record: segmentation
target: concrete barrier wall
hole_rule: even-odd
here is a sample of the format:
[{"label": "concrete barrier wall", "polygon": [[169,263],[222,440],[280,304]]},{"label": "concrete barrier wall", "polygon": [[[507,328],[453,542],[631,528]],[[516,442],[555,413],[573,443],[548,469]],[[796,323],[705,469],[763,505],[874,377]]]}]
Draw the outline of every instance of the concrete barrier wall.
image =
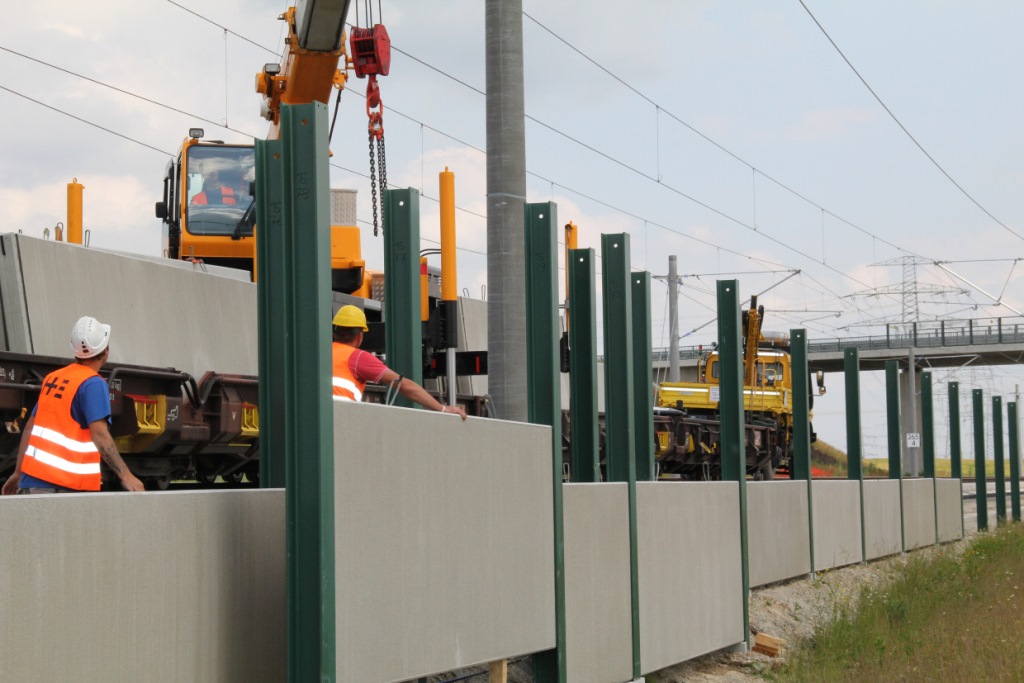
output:
[{"label": "concrete barrier wall", "polygon": [[885,480],[865,480],[863,495],[866,554],[868,560],[902,552],[902,545],[900,485],[899,480]]},{"label": "concrete barrier wall", "polygon": [[103,681],[108,683],[167,682],[283,681],[286,677],[285,511],[283,489],[132,494],[108,493],[0,497],[0,524],[5,536],[0,562],[0,679],[7,681]]},{"label": "concrete barrier wall", "polygon": [[754,587],[807,574],[811,571],[810,562],[810,540],[808,520],[808,490],[806,481],[770,481],[766,482],[748,482],[747,487],[747,499],[749,574],[750,586]]},{"label": "concrete barrier wall", "polygon": [[936,544],[936,517],[934,479],[928,478],[904,479],[903,488],[903,519],[904,549],[908,551],[918,548]]},{"label": "concrete barrier wall", "polygon": [[738,485],[734,482],[644,482],[637,485],[641,669],[644,674],[745,640],[739,523]]},{"label": "concrete barrier wall", "polygon": [[[106,252],[63,243],[10,234],[0,237],[0,281],[7,351],[71,358],[69,336],[76,319],[88,314],[112,326],[110,362],[174,368],[191,373],[197,380],[207,371],[254,375],[258,373],[258,345],[256,285],[229,277],[193,271],[172,260],[161,264],[150,259]],[[208,343],[182,343],[182,340],[204,340]],[[52,272],[61,272],[61,278],[52,278]]]},{"label": "concrete barrier wall", "polygon": [[463,422],[454,416],[386,406],[336,402],[334,406],[335,454],[336,629],[338,680],[368,683],[405,680],[457,668],[555,647],[554,569],[551,440],[549,427],[474,418]]},{"label": "concrete barrier wall", "polygon": [[617,683],[632,679],[632,640],[628,489],[626,483],[604,483],[600,484],[566,484],[563,488],[566,606],[566,648],[567,680],[571,683]]},{"label": "concrete barrier wall", "polygon": [[829,481],[817,480],[812,482],[814,553],[814,569],[820,571],[861,562],[863,558],[861,531],[860,481]]},{"label": "concrete barrier wall", "polygon": [[961,480],[938,478],[936,482],[937,510],[938,518],[938,539],[939,543],[952,541],[961,538],[963,534],[962,499]]}]

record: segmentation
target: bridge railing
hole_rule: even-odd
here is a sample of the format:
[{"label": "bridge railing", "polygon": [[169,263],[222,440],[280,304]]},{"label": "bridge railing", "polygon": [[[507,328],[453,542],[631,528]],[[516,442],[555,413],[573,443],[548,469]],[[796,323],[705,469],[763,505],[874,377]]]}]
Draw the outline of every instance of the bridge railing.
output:
[{"label": "bridge railing", "polygon": [[[887,324],[879,334],[826,339],[809,339],[808,353],[842,352],[845,348],[855,347],[861,350],[900,348],[930,348],[952,346],[1024,343],[1024,316],[994,318],[962,319]],[[679,360],[696,360],[713,349],[713,345],[703,345],[679,347]],[[667,361],[669,357],[669,348],[654,348],[652,352],[652,361]]]}]

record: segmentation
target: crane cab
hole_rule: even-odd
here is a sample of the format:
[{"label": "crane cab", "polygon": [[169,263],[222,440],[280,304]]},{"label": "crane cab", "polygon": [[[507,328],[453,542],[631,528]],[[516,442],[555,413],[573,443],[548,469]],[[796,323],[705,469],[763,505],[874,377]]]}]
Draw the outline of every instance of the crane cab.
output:
[{"label": "crane cab", "polygon": [[[167,164],[163,182],[163,199],[155,204],[156,217],[162,219],[163,251],[168,258],[194,260],[209,264],[248,271],[255,281],[255,155],[254,146],[202,141],[203,129],[191,129],[178,157]],[[369,299],[372,291],[371,274],[365,271],[365,263],[361,256],[360,230],[354,225],[331,225],[331,278],[333,291]],[[354,223],[354,206],[349,220]]]},{"label": "crane cab", "polygon": [[155,205],[156,216],[163,221],[163,249],[168,258],[201,260],[209,264],[251,270],[255,255],[254,227],[255,223],[255,208],[252,188],[255,177],[255,158],[253,145],[230,145],[217,142],[201,142],[202,129],[192,129],[177,159],[168,163],[163,182],[163,199]]}]

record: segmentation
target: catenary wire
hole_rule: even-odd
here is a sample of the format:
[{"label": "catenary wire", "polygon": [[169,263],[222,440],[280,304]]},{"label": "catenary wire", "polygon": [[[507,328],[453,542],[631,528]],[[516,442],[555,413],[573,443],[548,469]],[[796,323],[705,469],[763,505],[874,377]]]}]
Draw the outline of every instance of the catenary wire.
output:
[{"label": "catenary wire", "polygon": [[[223,26],[204,17],[196,12],[188,9],[179,4],[171,1],[173,0],[167,0],[172,4],[183,9],[196,16],[208,22],[217,26],[226,32],[236,36],[253,44],[257,45],[259,44],[247,38],[236,32],[230,30]],[[705,204],[686,194],[679,191],[674,188],[669,188],[674,191],[692,201],[694,201],[699,204],[710,210],[715,212],[724,217],[739,223],[739,224],[743,225],[749,229],[752,229],[756,231],[756,228],[752,228],[741,221],[734,219],[723,212],[717,210]],[[596,153],[600,154],[611,160],[615,161],[618,163],[622,163],[616,160],[608,155],[606,155],[591,147],[572,137],[565,134],[560,131],[558,131],[552,127],[532,117],[527,117],[540,124],[560,134],[565,136],[578,144],[583,144],[583,146],[587,147]],[[412,59],[429,67],[450,78],[459,82],[468,87],[472,88],[472,86],[470,86],[464,82],[458,79],[453,77],[446,73],[418,59],[400,50],[396,50],[399,52],[406,55]],[[770,236],[765,235],[770,239],[785,248],[788,248],[805,257],[811,260],[811,261],[818,262],[818,260],[803,253],[798,250],[794,249],[788,245],[775,239]],[[582,196],[587,196],[563,185],[559,184],[560,187],[574,193],[579,194]],[[220,125],[230,130],[235,130],[228,127],[209,120],[210,119],[202,119],[200,120],[208,121],[214,125]],[[661,225],[656,223],[652,221],[648,221],[663,229],[667,229],[666,226]],[[690,237],[674,230],[669,229],[669,231],[686,237]],[[442,134],[448,135],[436,129],[437,128],[430,127],[431,129],[436,131]],[[93,82],[100,83],[94,79],[86,79]],[[837,270],[836,272],[839,273],[845,277],[849,277]],[[351,172],[351,169],[346,169],[343,167],[338,167],[350,172]],[[473,88],[475,90],[482,93],[479,89]],[[266,48],[263,48],[270,52],[274,52]],[[180,110],[174,110],[180,113],[186,113],[184,112],[180,112]],[[160,104],[150,100],[146,100],[158,104]],[[640,172],[635,169],[631,169],[636,172]],[[854,278],[849,278],[855,281],[858,281]],[[118,89],[121,92],[127,92],[122,90]],[[251,134],[243,133],[244,134],[252,136]],[[657,181],[656,179],[650,178],[649,179]],[[647,176],[646,175],[641,172],[641,175]],[[472,147],[475,149],[479,149],[474,146]],[[173,107],[167,107],[173,110]],[[39,61],[38,59],[33,61]],[[72,71],[67,73],[73,73]],[[165,104],[160,106],[166,106]],[[235,132],[241,132],[240,130]],[[362,173],[357,175],[363,175]],[[552,183],[553,186],[556,183]],[[609,208],[615,208],[614,206]],[[828,268],[827,264],[822,264],[827,266]],[[146,99],[145,97],[141,99]],[[452,137],[451,135],[447,137]],[[532,174],[536,176],[537,174]],[[68,70],[63,70],[66,71]],[[82,77],[85,78],[87,77]],[[144,144],[146,143],[141,143]],[[469,212],[472,213],[474,212]],[[475,214],[478,215],[480,214]]]},{"label": "catenary wire", "polygon": [[[598,150],[534,117],[527,114],[526,118],[602,156],[683,197],[692,201],[705,208],[758,234],[784,248],[794,252],[837,273],[842,277],[849,279],[865,287],[868,285],[845,273],[823,262],[750,225],[700,201],[676,188],[646,174],[617,159]],[[444,71],[427,63],[396,47],[392,43],[392,49],[456,82],[481,94],[486,94],[483,90],[476,88]],[[221,26],[191,10],[169,0],[168,1],[194,14],[215,25]],[[893,247],[903,251],[908,251],[897,247]]]},{"label": "catenary wire", "polygon": [[[927,258],[876,235],[827,209],[773,177],[768,175],[698,130],[628,83],[542,23],[524,11],[522,14],[572,50],[630,90],[668,116],[741,163],[749,167],[754,173],[763,177],[812,206],[816,207],[824,214],[828,215],[858,231],[901,252]],[[644,174],[651,180],[665,185],[660,179]],[[810,257],[813,261],[826,265],[825,260]],[[994,220],[999,221],[978,204],[978,206]],[[764,234],[754,226],[743,226]]]},{"label": "catenary wire", "polygon": [[952,184],[979,209],[1000,226],[1019,239],[1024,240],[1023,236],[1012,229],[991,213],[951,176],[917,140],[896,116],[864,78],[843,52],[811,11],[803,0],[798,0],[803,8],[837,52],[879,104],[913,143]]},{"label": "catenary wire", "polygon": [[66,111],[35,99],[0,84],[0,89],[38,105],[96,128],[126,140],[137,144],[157,152],[165,156],[173,156],[158,148],[121,133],[115,131],[77,116]]}]

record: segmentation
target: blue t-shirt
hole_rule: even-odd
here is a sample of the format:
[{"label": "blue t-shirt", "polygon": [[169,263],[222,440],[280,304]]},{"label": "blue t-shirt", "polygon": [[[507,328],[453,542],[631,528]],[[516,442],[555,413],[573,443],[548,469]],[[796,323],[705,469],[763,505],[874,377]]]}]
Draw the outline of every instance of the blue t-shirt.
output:
[{"label": "blue t-shirt", "polygon": [[[71,410],[72,418],[84,429],[88,429],[91,423],[100,420],[110,420],[110,398],[106,381],[101,376],[94,376],[85,380],[80,386],[72,402]],[[19,488],[54,488],[54,484],[50,483],[27,474],[23,473],[20,481]],[[57,486],[60,491],[72,491],[72,489]],[[35,417],[35,406],[31,414]]]}]

